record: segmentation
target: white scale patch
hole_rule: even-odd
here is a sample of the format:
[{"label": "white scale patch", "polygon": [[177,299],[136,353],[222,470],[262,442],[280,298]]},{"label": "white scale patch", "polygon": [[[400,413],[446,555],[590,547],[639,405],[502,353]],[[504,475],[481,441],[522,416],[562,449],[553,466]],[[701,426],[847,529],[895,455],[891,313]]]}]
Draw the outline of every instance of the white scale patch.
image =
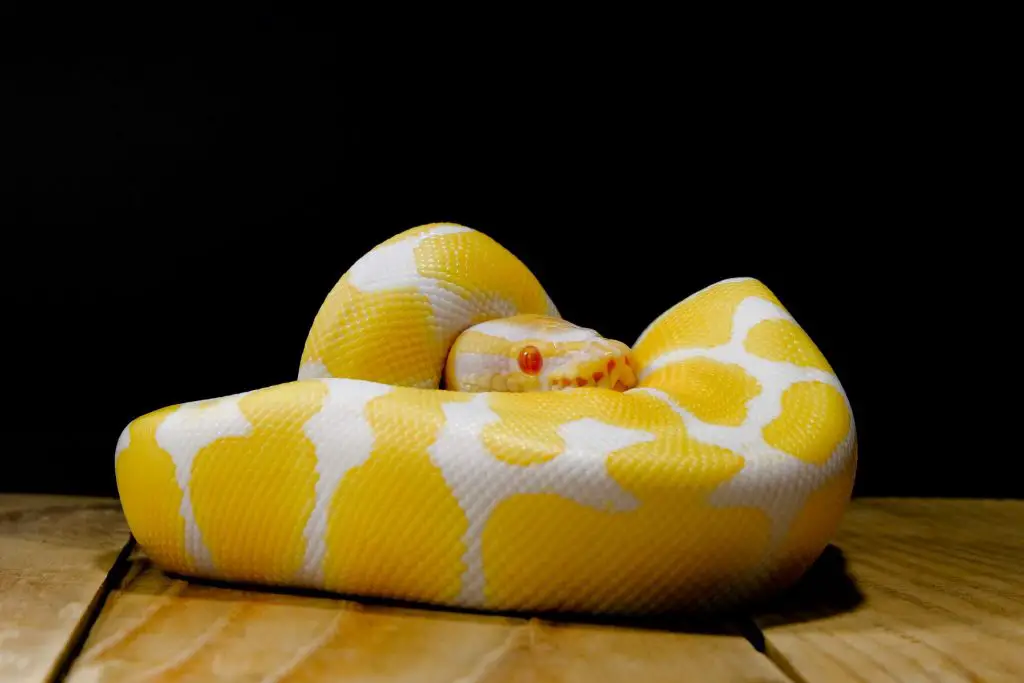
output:
[{"label": "white scale patch", "polygon": [[[477,384],[475,378],[479,377],[487,380],[496,374],[505,373],[510,370],[510,360],[505,356],[484,353],[468,352],[462,352],[455,357],[454,368],[456,378],[464,383]],[[485,389],[490,390],[491,386],[488,380]]]},{"label": "white scale patch", "polygon": [[329,378],[331,375],[326,366],[321,360],[306,360],[301,364],[299,370],[297,380],[305,380],[323,378]]},{"label": "white scale patch", "polygon": [[780,542],[794,517],[805,503],[807,496],[825,481],[843,468],[851,451],[855,430],[852,422],[848,435],[822,466],[813,465],[768,445],[763,438],[763,428],[782,413],[782,394],[795,382],[816,381],[835,387],[846,398],[838,379],[833,374],[785,362],[773,361],[749,354],[743,346],[750,329],[763,320],[782,319],[794,321],[788,313],[771,302],[752,296],[741,302],[734,313],[732,335],[726,344],[710,348],[675,350],[662,355],[650,363],[641,374],[644,378],[659,367],[698,357],[739,365],[761,384],[761,393],[747,402],[747,418],[741,426],[708,425],[678,404],[667,393],[651,388],[636,388],[629,393],[642,392],[659,398],[681,416],[690,435],[698,441],[728,449],[746,458],[743,469],[711,495],[709,503],[723,507],[740,506],[755,506],[763,510],[772,521],[772,548]]},{"label": "white scale patch", "polygon": [[157,429],[155,436],[158,445],[169,454],[175,465],[176,480],[183,494],[179,513],[185,522],[185,543],[186,551],[201,572],[211,572],[215,569],[211,556],[196,522],[191,499],[190,484],[193,462],[199,451],[221,438],[248,436],[252,431],[252,426],[239,408],[237,401],[250,391],[215,400],[207,405],[202,401],[194,401],[183,404],[179,409],[169,415]]},{"label": "white scale patch", "polygon": [[561,318],[561,315],[553,300],[551,298],[546,291],[544,295],[547,308],[546,315],[552,317],[556,317]]},{"label": "white scale patch", "polygon": [[415,253],[416,246],[429,237],[470,232],[468,227],[446,224],[436,226],[417,235],[411,235],[404,239],[373,249],[355,262],[348,271],[349,283],[363,292],[385,291],[398,287],[419,285],[423,279],[418,272]]},{"label": "white scale patch", "polygon": [[114,456],[115,466],[119,458],[120,454],[130,447],[130,442],[131,442],[129,426],[126,426],[121,433],[116,444]]},{"label": "white scale patch", "polygon": [[394,387],[385,384],[351,379],[330,379],[324,381],[328,389],[321,410],[308,419],[303,428],[304,433],[315,447],[318,480],[316,484],[314,508],[304,530],[306,542],[305,559],[298,578],[310,584],[323,584],[323,561],[326,550],[325,535],[329,506],[339,484],[348,471],[364,463],[370,456],[376,438],[365,414],[366,404],[373,399],[393,391]]},{"label": "white scale patch", "polygon": [[606,458],[612,452],[635,444],[655,440],[655,435],[645,431],[620,428],[589,418],[566,423],[560,427],[559,433],[565,441],[565,451],[550,461],[529,466],[510,465],[495,458],[484,446],[481,436],[483,428],[502,419],[489,407],[487,394],[480,394],[468,402],[445,404],[444,409],[446,420],[436,441],[428,450],[434,463],[439,467],[467,517],[469,523],[465,538],[466,550],[463,560],[466,566],[458,602],[463,605],[483,604],[485,583],[481,543],[483,529],[497,504],[517,494],[554,493],[577,503],[608,511],[627,511],[635,508],[639,502],[609,477],[606,468]]}]

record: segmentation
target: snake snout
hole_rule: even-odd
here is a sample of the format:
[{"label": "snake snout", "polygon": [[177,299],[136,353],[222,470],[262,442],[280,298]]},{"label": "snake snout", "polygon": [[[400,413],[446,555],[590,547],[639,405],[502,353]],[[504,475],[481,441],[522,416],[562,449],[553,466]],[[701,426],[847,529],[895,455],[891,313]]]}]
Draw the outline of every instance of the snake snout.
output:
[{"label": "snake snout", "polygon": [[637,376],[635,370],[635,360],[633,359],[632,352],[627,348],[619,354],[617,358],[610,359],[616,361],[614,370],[610,379],[611,384],[611,388],[620,391],[625,391],[636,386],[637,382]]},{"label": "snake snout", "polygon": [[603,340],[599,345],[590,350],[591,359],[579,363],[550,378],[550,386],[554,390],[589,387],[596,387],[621,391],[625,391],[635,386],[638,381],[634,370],[635,364],[631,350],[625,344]]},{"label": "snake snout", "polygon": [[635,361],[631,350],[626,344],[612,340],[608,340],[604,343],[610,348],[603,356],[602,361],[606,369],[606,386],[617,391],[625,391],[637,385],[637,375],[635,371]]}]

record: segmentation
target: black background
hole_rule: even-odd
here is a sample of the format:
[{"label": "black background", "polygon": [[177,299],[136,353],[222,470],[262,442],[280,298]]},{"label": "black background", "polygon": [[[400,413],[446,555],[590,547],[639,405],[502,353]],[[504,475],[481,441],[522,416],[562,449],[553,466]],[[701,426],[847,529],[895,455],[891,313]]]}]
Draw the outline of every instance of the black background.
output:
[{"label": "black background", "polygon": [[655,316],[695,290],[722,278],[752,274],[773,289],[832,362],[853,403],[861,440],[858,495],[1017,496],[1020,486],[991,468],[963,470],[964,446],[943,394],[940,353],[959,342],[949,316],[964,278],[957,259],[927,255],[921,246],[950,247],[934,233],[947,196],[924,178],[957,145],[955,133],[921,101],[922,73],[913,62],[871,66],[862,50],[824,60],[816,51],[769,60],[775,53],[702,52],[656,41],[605,41],[540,56],[558,40],[514,41],[485,61],[479,53],[490,37],[420,35],[400,57],[382,44],[349,49],[356,26],[339,33],[268,11],[253,10],[241,17],[142,15],[126,31],[123,16],[84,14],[8,49],[3,72],[9,112],[4,159],[13,173],[4,204],[3,289],[6,393],[17,407],[5,410],[3,489],[114,494],[113,449],[120,430],[133,417],[171,403],[232,393],[293,379],[306,332],[325,294],[353,260],[385,237],[421,223],[455,220],[496,237],[535,270],[566,317],[630,343]]}]

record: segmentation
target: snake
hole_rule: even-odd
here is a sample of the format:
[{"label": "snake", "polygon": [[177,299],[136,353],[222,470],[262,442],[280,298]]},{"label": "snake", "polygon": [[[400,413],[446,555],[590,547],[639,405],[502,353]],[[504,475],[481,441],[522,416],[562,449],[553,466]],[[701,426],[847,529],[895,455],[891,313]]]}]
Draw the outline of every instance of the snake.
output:
[{"label": "snake", "polygon": [[[827,358],[767,285],[752,276],[721,279],[676,301],[642,330],[631,345],[566,320],[529,266],[485,232],[457,223],[430,223],[398,232],[355,259],[331,288],[312,320],[293,379],[239,393],[176,403],[132,418],[117,438],[114,460],[117,491],[131,535],[153,565],[176,575],[256,586],[307,589],[337,595],[466,610],[634,614],[733,609],[772,597],[798,583],[833,540],[853,492],[859,448],[851,401]],[[581,275],[574,286],[586,296],[609,284]]]}]

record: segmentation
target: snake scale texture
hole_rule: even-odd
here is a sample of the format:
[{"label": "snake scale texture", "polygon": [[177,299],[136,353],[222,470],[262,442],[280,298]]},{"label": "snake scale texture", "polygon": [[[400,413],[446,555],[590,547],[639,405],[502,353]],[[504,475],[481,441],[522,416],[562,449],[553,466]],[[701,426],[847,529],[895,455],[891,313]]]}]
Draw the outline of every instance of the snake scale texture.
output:
[{"label": "snake scale texture", "polygon": [[645,613],[730,608],[788,587],[808,569],[829,542],[851,496],[858,455],[853,413],[837,375],[815,344],[765,285],[752,278],[725,279],[685,298],[650,323],[631,347],[562,321],[552,300],[528,267],[486,234],[455,224],[433,224],[410,229],[378,245],[354,263],[331,290],[312,323],[295,381],[229,396],[170,406],[131,420],[116,444],[115,469],[121,501],[133,536],[158,567],[183,575],[480,610]]}]

